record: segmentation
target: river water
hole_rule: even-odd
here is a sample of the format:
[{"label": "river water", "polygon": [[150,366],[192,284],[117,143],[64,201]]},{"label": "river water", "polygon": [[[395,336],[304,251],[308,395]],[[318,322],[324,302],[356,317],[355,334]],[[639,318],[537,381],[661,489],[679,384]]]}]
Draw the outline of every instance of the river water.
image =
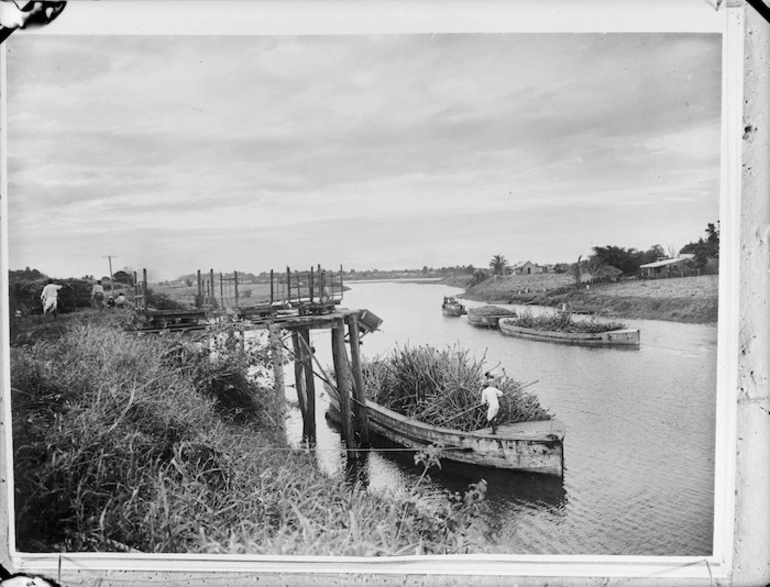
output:
[{"label": "river water", "polygon": [[[716,324],[697,325],[658,321],[622,320],[641,331],[641,346],[637,349],[579,347],[518,339],[468,325],[466,318],[443,317],[440,308],[442,297],[462,291],[439,284],[390,283],[353,283],[344,300],[344,307],[369,309],[384,320],[380,331],[365,336],[361,352],[368,357],[386,353],[398,345],[456,345],[469,349],[479,358],[485,355],[490,366],[501,365],[509,376],[522,382],[539,381],[529,390],[566,425],[564,476],[557,478],[450,465],[431,475],[430,490],[461,490],[483,478],[488,482],[487,498],[499,546],[511,554],[673,555],[706,556],[712,551],[717,337]],[[422,471],[414,466],[411,455],[396,450],[369,454],[362,471],[371,491],[404,495],[413,486]],[[345,475],[345,459],[339,432],[323,418],[329,398],[321,391],[317,404],[318,437],[315,450],[320,465],[331,474]],[[321,364],[331,364],[329,331],[313,331],[312,336]],[[288,428],[291,441],[300,445],[301,423],[298,411],[293,411]],[[294,371],[286,368],[287,379]]]}]

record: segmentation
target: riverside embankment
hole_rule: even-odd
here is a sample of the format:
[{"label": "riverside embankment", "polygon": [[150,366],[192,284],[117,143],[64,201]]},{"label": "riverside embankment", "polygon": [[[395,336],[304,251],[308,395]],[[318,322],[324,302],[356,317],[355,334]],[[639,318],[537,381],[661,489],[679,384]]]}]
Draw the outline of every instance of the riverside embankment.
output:
[{"label": "riverside embankment", "polygon": [[718,275],[649,280],[637,279],[614,282],[575,286],[573,276],[562,274],[540,274],[532,275],[493,277],[471,287],[460,278],[449,278],[443,284],[467,288],[461,297],[476,301],[534,304],[556,307],[566,306],[573,311],[590,312],[603,317],[660,320],[691,323],[709,323],[717,321],[718,298]]}]

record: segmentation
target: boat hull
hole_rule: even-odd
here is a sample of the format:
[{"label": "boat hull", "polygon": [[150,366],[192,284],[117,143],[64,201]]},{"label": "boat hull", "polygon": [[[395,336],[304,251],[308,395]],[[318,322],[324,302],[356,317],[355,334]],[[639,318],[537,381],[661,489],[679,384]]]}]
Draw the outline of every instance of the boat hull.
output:
[{"label": "boat hull", "polygon": [[[558,476],[563,476],[563,449],[564,425],[558,420],[499,425],[495,436],[489,428],[471,432],[435,427],[404,416],[370,401],[367,404],[367,416],[369,428],[378,435],[402,446],[417,450],[433,445],[442,446],[441,458],[452,461],[480,466]],[[329,388],[330,402],[329,417],[340,422],[339,401],[335,391]]]},{"label": "boat hull", "polygon": [[638,329],[617,330],[600,333],[571,333],[551,331],[544,331],[519,327],[511,324],[508,320],[502,319],[499,323],[499,327],[502,333],[509,336],[556,343],[589,346],[640,346],[640,333]]},{"label": "boat hull", "polygon": [[500,318],[499,316],[487,316],[476,314],[469,312],[467,315],[468,323],[474,326],[482,328],[498,328],[498,322]]},{"label": "boat hull", "polygon": [[453,317],[457,317],[461,316],[466,313],[464,308],[460,306],[461,307],[453,307],[442,307],[442,313],[446,316]]}]

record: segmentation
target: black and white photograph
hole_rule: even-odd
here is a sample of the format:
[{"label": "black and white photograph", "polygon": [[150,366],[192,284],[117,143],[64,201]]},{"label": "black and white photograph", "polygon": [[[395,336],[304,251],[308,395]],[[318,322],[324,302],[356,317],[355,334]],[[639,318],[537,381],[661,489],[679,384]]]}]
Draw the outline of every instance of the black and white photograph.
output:
[{"label": "black and white photograph", "polygon": [[334,34],[101,34],[97,31],[67,35],[14,33],[5,40],[7,335],[13,499],[11,544],[24,553],[190,554],[431,559],[438,555],[566,555],[709,558],[715,555],[718,466],[721,275],[724,270],[724,35],[720,32],[437,32]]}]

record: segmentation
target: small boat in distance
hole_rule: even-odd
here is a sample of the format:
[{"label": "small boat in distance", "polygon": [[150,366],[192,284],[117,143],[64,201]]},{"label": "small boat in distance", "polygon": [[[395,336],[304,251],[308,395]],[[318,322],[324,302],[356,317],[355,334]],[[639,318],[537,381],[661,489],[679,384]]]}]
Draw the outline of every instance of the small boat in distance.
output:
[{"label": "small boat in distance", "polygon": [[442,304],[442,311],[445,316],[459,317],[467,313],[464,305],[460,302],[459,302],[455,296],[444,296]]},{"label": "small boat in distance", "polygon": [[[447,460],[487,467],[557,476],[563,476],[563,441],[565,430],[563,423],[557,419],[501,424],[497,426],[497,434],[492,434],[490,427],[470,432],[433,426],[398,413],[367,399],[366,406],[368,424],[371,431],[383,438],[407,448],[419,450],[432,445],[443,447],[439,457]],[[331,420],[339,423],[341,419],[338,391],[327,384],[325,388],[330,398],[328,415]]]}]

